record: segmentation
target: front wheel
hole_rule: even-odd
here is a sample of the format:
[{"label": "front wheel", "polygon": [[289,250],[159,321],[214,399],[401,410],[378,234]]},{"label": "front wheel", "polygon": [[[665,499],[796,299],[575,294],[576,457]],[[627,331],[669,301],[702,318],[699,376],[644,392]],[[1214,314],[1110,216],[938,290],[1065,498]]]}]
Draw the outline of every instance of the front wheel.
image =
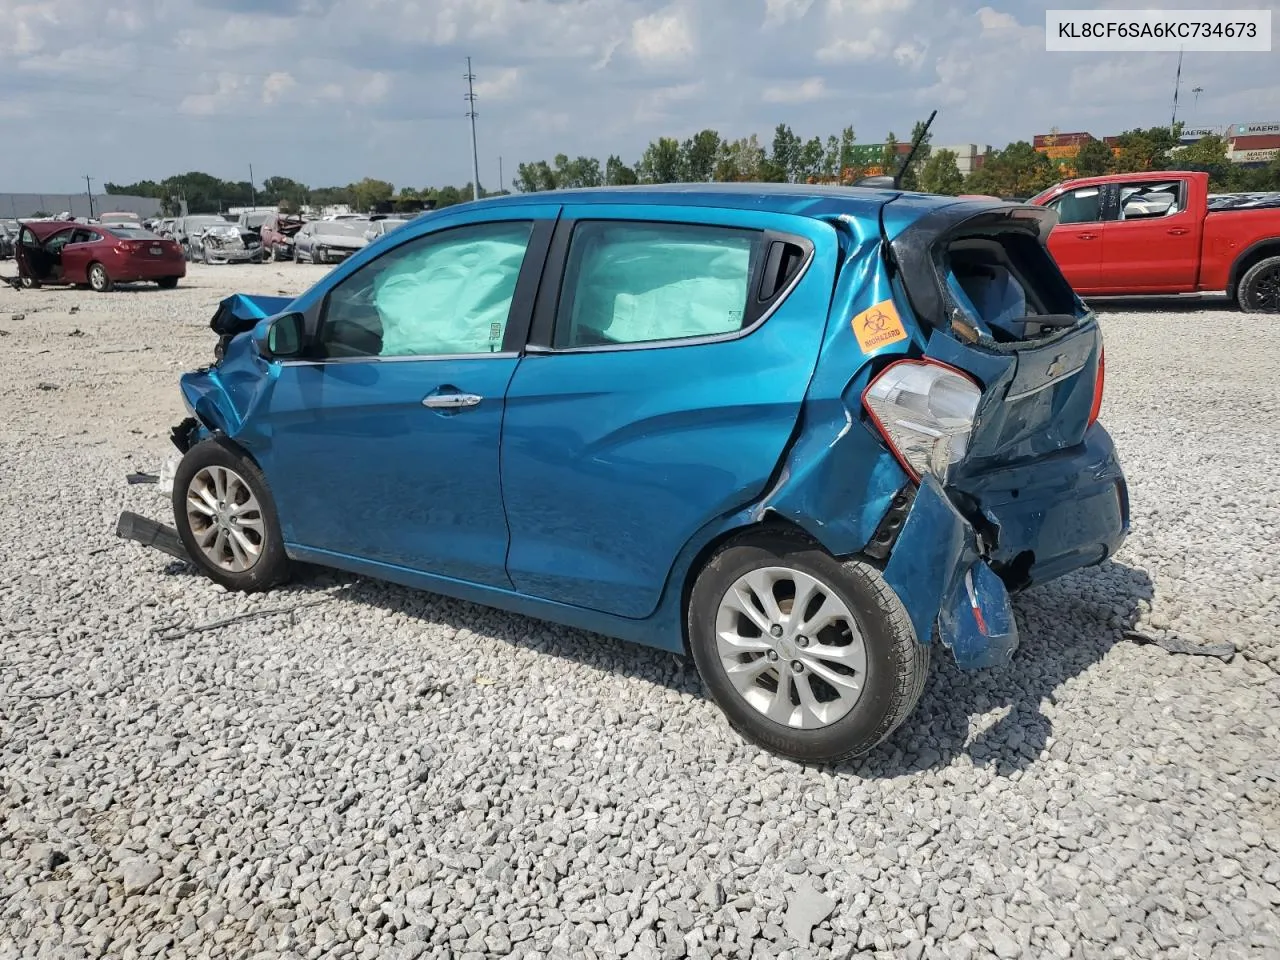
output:
[{"label": "front wheel", "polygon": [[184,455],[174,477],[173,502],[176,528],[190,558],[205,574],[229,590],[248,592],[266,590],[288,579],[290,567],[274,504],[266,481],[256,464],[221,438],[213,438],[197,444]]},{"label": "front wheel", "polygon": [[90,287],[96,292],[101,293],[109,292],[113,288],[113,283],[105,267],[100,263],[96,262],[90,265],[88,272],[88,278]]},{"label": "front wheel", "polygon": [[1237,302],[1242,311],[1256,313],[1280,313],[1280,256],[1267,258],[1255,264],[1244,274],[1239,283],[1237,291]]},{"label": "front wheel", "polygon": [[686,614],[690,646],[701,676],[732,726],[747,739],[774,753],[801,762],[829,763],[865,754],[887,738],[916,707],[928,671],[929,648],[919,643],[903,604],[874,567],[857,561],[840,562],[801,536],[787,532],[752,532],[730,542],[709,561],[694,585]]}]

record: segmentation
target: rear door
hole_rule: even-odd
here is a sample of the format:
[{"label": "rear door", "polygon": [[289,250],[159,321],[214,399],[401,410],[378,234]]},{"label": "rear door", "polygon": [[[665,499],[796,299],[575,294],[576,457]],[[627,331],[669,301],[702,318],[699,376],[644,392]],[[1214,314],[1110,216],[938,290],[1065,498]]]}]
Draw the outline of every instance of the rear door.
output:
[{"label": "rear door", "polygon": [[74,230],[69,241],[62,251],[62,260],[64,277],[68,283],[87,283],[87,272],[89,264],[95,257],[95,245],[103,239],[103,234],[96,230],[83,228]]},{"label": "rear door", "polygon": [[1115,218],[1104,224],[1101,288],[1106,293],[1173,293],[1194,291],[1197,285],[1203,224],[1201,212],[1190,210],[1187,180],[1153,178],[1148,181],[1129,181],[1118,184],[1119,194]]},{"label": "rear door", "polygon": [[1106,186],[1086,186],[1067,191],[1045,206],[1059,213],[1059,224],[1052,231],[1049,242],[1050,251],[1065,276],[1075,290],[1082,293],[1092,292],[1100,288],[1103,253],[1103,203]]},{"label": "rear door", "polygon": [[698,529],[763,494],[795,427],[823,337],[838,257],[835,229],[817,221],[756,211],[621,205],[565,206],[541,285],[530,345],[508,388],[502,448],[502,487],[511,539],[506,570],[516,589],[529,595],[625,617],[642,618],[654,611],[675,558]]}]

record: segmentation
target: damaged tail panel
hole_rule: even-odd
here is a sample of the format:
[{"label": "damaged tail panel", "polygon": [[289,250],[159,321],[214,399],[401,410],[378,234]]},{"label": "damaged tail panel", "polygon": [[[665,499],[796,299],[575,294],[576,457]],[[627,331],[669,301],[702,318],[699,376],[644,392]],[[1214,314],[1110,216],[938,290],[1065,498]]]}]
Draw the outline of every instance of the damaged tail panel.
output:
[{"label": "damaged tail panel", "polygon": [[1067,284],[1043,246],[1054,219],[1050,211],[970,200],[939,206],[936,200],[903,195],[884,205],[878,231],[851,220],[840,224],[847,248],[822,352],[780,480],[760,508],[798,523],[836,556],[862,556],[884,564],[884,576],[905,604],[922,644],[938,636],[963,668],[989,667],[1008,661],[1019,641],[1009,594],[1107,559],[1128,534],[1128,492],[1112,441],[1097,420],[1102,388],[1102,336],[1096,320]]}]

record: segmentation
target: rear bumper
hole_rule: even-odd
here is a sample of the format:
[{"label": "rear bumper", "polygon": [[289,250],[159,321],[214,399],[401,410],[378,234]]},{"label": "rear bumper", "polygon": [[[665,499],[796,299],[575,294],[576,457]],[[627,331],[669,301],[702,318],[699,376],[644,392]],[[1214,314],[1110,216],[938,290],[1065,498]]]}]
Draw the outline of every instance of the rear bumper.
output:
[{"label": "rear bumper", "polygon": [[957,494],[962,510],[974,521],[984,539],[986,559],[1014,591],[1050,581],[1074,570],[1103,562],[1121,547],[1129,531],[1129,492],[1111,437],[1100,424],[1090,427],[1082,445],[1038,460],[1026,466],[1006,468],[963,480],[964,494]]},{"label": "rear bumper", "polygon": [[153,281],[171,277],[186,277],[187,265],[185,259],[178,258],[171,260],[151,260],[126,263],[119,273],[111,272],[112,278],[118,282]]},{"label": "rear bumper", "polygon": [[1128,492],[1111,437],[1096,424],[1080,446],[1024,467],[1008,468],[963,480],[967,492],[947,494],[932,477],[924,478],[883,574],[907,610],[920,642],[929,644],[935,634],[963,669],[997,666],[1010,660],[1019,640],[1009,593],[1106,560],[1122,545],[1129,528]]}]

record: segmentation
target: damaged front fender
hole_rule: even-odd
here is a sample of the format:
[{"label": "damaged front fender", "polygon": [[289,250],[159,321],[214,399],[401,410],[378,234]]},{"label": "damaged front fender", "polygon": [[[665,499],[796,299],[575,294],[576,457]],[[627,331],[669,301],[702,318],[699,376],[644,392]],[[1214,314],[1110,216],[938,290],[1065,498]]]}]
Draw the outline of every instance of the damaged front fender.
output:
[{"label": "damaged front fender", "polygon": [[250,333],[242,333],[232,337],[224,350],[221,360],[217,365],[184,374],[180,379],[180,388],[187,406],[195,418],[206,428],[232,438],[253,439],[244,437],[247,423],[250,432],[260,431],[269,418],[254,418],[253,414],[268,398],[279,374],[279,367],[266,362],[258,352]]}]

